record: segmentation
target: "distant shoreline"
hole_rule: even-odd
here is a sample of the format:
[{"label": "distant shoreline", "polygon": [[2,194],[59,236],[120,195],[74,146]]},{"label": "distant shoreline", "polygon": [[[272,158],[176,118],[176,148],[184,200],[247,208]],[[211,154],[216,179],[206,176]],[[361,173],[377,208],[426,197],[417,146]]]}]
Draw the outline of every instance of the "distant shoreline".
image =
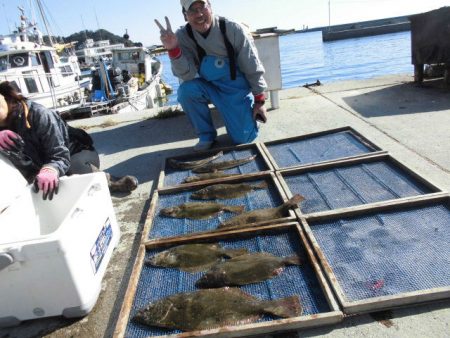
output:
[{"label": "distant shoreline", "polygon": [[401,16],[365,21],[355,22],[343,24],[317,27],[297,30],[292,33],[305,33],[309,32],[322,31],[323,41],[330,41],[342,39],[366,36],[384,34],[410,30],[410,21],[409,19],[410,15]]}]

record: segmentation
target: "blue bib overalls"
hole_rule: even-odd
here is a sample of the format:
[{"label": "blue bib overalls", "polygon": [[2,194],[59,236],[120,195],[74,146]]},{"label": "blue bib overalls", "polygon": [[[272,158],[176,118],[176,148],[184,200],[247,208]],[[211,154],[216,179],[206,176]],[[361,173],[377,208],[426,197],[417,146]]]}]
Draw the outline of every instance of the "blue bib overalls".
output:
[{"label": "blue bib overalls", "polygon": [[178,100],[191,122],[195,129],[200,141],[214,141],[217,135],[217,132],[213,124],[208,104],[210,101],[218,109],[224,121],[227,132],[234,143],[239,144],[252,142],[257,136],[258,129],[254,120],[252,111],[253,99],[249,84],[243,74],[237,69],[236,79],[231,81],[229,63],[228,58],[212,56],[207,55],[203,58],[199,72],[200,77],[189,81],[183,82],[178,89]]}]

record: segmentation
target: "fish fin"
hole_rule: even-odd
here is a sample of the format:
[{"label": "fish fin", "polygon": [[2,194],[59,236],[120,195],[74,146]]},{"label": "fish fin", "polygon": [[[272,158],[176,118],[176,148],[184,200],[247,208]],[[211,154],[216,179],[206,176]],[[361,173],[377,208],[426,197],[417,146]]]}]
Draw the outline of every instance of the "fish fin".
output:
[{"label": "fish fin", "polygon": [[296,255],[291,255],[293,256],[284,257],[283,259],[283,263],[286,265],[302,265],[302,261],[301,258]]},{"label": "fish fin", "polygon": [[240,248],[242,249],[229,249],[225,250],[224,254],[228,257],[231,258],[239,256],[241,256],[248,253],[248,250],[244,248]]},{"label": "fish fin", "polygon": [[236,213],[240,214],[240,213],[244,212],[245,208],[246,207],[242,205],[240,206],[226,206],[222,209],[225,211]]},{"label": "fish fin", "polygon": [[287,318],[292,317],[296,317],[301,315],[303,310],[298,296],[292,296],[286,298],[270,301],[264,302],[263,307],[264,311],[273,315],[280,317]]},{"label": "fish fin", "polygon": [[253,186],[254,189],[267,189],[268,187],[268,183],[265,181],[262,182]]},{"label": "fish fin", "polygon": [[180,267],[179,269],[185,272],[192,273],[196,273],[205,271],[211,268],[212,264],[213,265],[215,264],[213,263],[210,264],[200,265],[192,267]]}]

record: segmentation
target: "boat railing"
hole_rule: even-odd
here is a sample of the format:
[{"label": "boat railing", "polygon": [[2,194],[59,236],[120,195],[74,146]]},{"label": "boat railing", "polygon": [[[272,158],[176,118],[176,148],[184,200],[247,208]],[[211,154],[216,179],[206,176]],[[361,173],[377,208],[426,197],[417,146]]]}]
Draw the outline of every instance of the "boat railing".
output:
[{"label": "boat railing", "polygon": [[[31,74],[0,74],[0,82],[7,81],[14,81],[17,86],[22,93],[24,85],[27,86],[26,80],[33,79],[35,81],[36,77],[40,80],[44,79],[48,82],[53,106],[47,108],[51,108],[55,109],[62,106],[58,102],[57,93],[56,95],[55,87],[53,79],[55,75],[50,73],[40,74],[33,73]],[[75,80],[78,86],[78,91],[79,95],[80,103],[85,99],[84,97],[83,88],[80,80],[82,79],[80,75],[74,72],[65,71],[60,73],[64,76],[75,76]],[[38,91],[36,92],[30,93],[30,98],[32,94],[43,93]],[[16,81],[21,79],[25,81]]]}]

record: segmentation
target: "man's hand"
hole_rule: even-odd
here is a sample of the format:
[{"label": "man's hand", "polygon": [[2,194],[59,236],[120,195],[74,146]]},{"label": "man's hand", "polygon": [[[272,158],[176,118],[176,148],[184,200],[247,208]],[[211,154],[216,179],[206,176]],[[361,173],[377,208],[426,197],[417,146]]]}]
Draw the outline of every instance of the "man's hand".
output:
[{"label": "man's hand", "polygon": [[177,38],[175,34],[172,30],[171,25],[167,16],[165,18],[167,28],[164,28],[161,24],[156,18],[155,21],[156,24],[160,30],[161,35],[160,38],[163,45],[167,50],[171,50],[177,47],[178,47],[178,42]]},{"label": "man's hand", "polygon": [[258,121],[261,121],[262,123],[266,123],[267,119],[267,111],[264,105],[264,104],[259,103],[255,103],[253,107],[253,118]]}]

